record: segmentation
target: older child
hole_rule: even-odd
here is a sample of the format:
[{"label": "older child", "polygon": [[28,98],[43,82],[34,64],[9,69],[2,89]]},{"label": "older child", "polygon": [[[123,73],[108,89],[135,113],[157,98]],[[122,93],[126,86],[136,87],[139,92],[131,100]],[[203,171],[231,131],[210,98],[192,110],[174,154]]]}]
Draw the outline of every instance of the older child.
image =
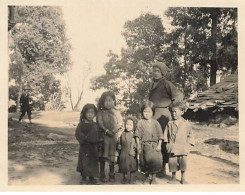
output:
[{"label": "older child", "polygon": [[89,184],[97,184],[97,180],[93,177],[98,177],[99,172],[98,161],[98,151],[97,146],[99,139],[98,135],[99,135],[97,123],[93,122],[93,120],[97,113],[97,108],[92,104],[86,104],[83,108],[81,112],[80,119],[80,121],[77,127],[75,135],[77,140],[79,141],[80,146],[78,163],[77,167],[77,171],[81,173],[81,183],[85,183],[86,182],[86,178],[89,177]]},{"label": "older child", "polygon": [[102,132],[103,144],[100,156],[100,179],[102,182],[106,182],[105,171],[105,162],[108,161],[110,170],[109,175],[109,181],[114,183],[115,179],[114,166],[117,160],[118,154],[117,150],[116,149],[117,142],[123,131],[123,121],[120,113],[115,107],[116,103],[115,96],[112,92],[108,91],[102,94],[99,100],[98,105],[98,110],[97,121]]},{"label": "older child", "polygon": [[[149,173],[149,182],[150,184],[154,184],[156,183],[155,179],[157,171],[158,172],[161,170],[162,162],[161,146],[163,138],[163,135],[162,130],[160,124],[156,120],[152,118],[155,110],[154,105],[151,101],[146,101],[143,105],[141,109],[141,114],[142,112],[143,119],[139,120],[135,133],[137,148],[138,153],[140,153],[140,162],[143,169]],[[141,150],[140,147],[140,142],[141,144]]]},{"label": "older child", "polygon": [[130,116],[125,119],[125,129],[120,138],[119,141],[118,149],[120,150],[119,165],[119,172],[122,173],[123,173],[123,178],[122,182],[123,184],[130,183],[132,182],[132,178],[131,174],[132,172],[137,170],[136,152],[135,151],[136,144],[134,136],[134,132],[136,128],[137,120],[135,117],[132,117]]},{"label": "older child", "polygon": [[172,172],[172,180],[168,183],[177,183],[176,178],[176,171],[181,170],[181,183],[183,184],[187,183],[185,179],[185,173],[187,165],[187,156],[190,149],[190,146],[194,146],[194,145],[191,126],[185,119],[181,118],[185,111],[185,104],[182,102],[176,102],[170,106],[170,108],[172,115],[172,119],[167,125],[164,134],[164,142],[168,143],[167,144],[166,147],[169,154],[169,171]]},{"label": "older child", "polygon": [[[153,82],[150,91],[149,96],[149,100],[153,102],[155,106],[155,113],[153,118],[157,120],[160,124],[163,131],[169,120],[171,120],[171,115],[169,109],[170,104],[174,102],[181,101],[183,100],[183,95],[171,82],[166,79],[168,75],[169,73],[170,75],[170,69],[162,62],[154,62],[152,66],[153,70],[152,72],[153,78]],[[166,175],[165,164],[168,163],[168,157],[165,143],[162,143],[163,166],[163,173],[162,171],[163,176]]]}]

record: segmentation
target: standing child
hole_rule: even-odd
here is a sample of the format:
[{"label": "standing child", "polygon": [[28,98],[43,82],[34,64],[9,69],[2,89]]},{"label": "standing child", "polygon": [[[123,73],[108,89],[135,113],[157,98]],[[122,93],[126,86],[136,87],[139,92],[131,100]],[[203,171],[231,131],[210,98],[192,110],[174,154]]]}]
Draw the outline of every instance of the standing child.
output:
[{"label": "standing child", "polygon": [[136,144],[134,136],[134,132],[136,128],[137,120],[135,117],[130,117],[132,116],[128,117],[127,117],[125,121],[125,129],[120,138],[118,147],[120,151],[119,164],[119,172],[122,173],[123,173],[123,178],[122,183],[124,184],[129,183],[129,185],[132,181],[132,178],[131,173],[137,170],[136,152],[135,151]]},{"label": "standing child", "polygon": [[81,112],[80,119],[80,121],[77,127],[75,135],[77,140],[79,141],[80,146],[78,163],[77,167],[77,171],[81,173],[81,183],[85,183],[86,182],[86,178],[89,177],[89,184],[97,184],[97,180],[93,177],[98,177],[99,172],[98,159],[98,153],[97,144],[99,140],[98,134],[99,135],[97,123],[96,124],[93,120],[97,113],[97,108],[92,104],[86,104],[83,108]]},{"label": "standing child", "polygon": [[190,146],[194,146],[194,142],[193,141],[191,125],[190,126],[189,122],[182,118],[183,113],[184,115],[185,109],[185,104],[182,102],[175,102],[177,103],[173,103],[170,107],[170,109],[172,116],[172,120],[168,123],[164,132],[164,140],[167,144],[167,150],[169,154],[169,171],[172,172],[172,178],[170,182],[168,183],[177,183],[176,178],[176,171],[181,170],[181,183],[183,184],[187,183],[185,178],[185,174],[187,165],[187,155],[190,149]]},{"label": "standing child", "polygon": [[102,182],[106,182],[105,170],[105,162],[108,161],[110,170],[109,175],[109,179],[110,183],[115,181],[115,177],[114,166],[117,160],[118,154],[116,147],[117,142],[123,131],[123,121],[120,113],[115,107],[116,103],[115,99],[115,95],[112,92],[108,91],[102,94],[99,100],[98,105],[98,110],[97,121],[101,130],[103,132],[101,136],[103,140],[102,151],[101,149],[100,160],[100,179]]},{"label": "standing child", "polygon": [[[142,112],[143,119],[139,120],[135,133],[136,140],[138,153],[140,153],[140,162],[143,169],[149,173],[149,182],[150,184],[154,184],[156,183],[155,179],[157,171],[158,172],[161,170],[162,162],[161,146],[163,138],[163,135],[161,127],[159,123],[159,122],[152,118],[155,110],[154,105],[151,101],[146,101],[143,105],[141,109],[141,114]],[[141,144],[141,150],[140,147],[140,142]]]}]

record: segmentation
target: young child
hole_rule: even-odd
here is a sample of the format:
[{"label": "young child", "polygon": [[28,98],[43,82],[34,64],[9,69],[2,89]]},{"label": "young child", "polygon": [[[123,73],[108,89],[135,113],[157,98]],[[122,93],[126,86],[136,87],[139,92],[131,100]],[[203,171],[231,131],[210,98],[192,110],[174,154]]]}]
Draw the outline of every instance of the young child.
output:
[{"label": "young child", "polygon": [[178,183],[176,180],[176,171],[181,170],[181,183],[183,184],[187,183],[185,178],[185,174],[187,165],[187,155],[190,149],[190,145],[194,147],[194,145],[191,126],[185,119],[181,118],[185,111],[185,106],[184,102],[176,102],[171,105],[170,108],[172,116],[172,120],[168,123],[164,132],[164,142],[168,143],[167,144],[166,147],[169,154],[169,171],[172,172],[172,178],[170,182],[168,183]]},{"label": "young child", "polygon": [[89,184],[97,184],[97,179],[96,181],[95,177],[98,177],[99,173],[98,158],[98,151],[97,147],[99,139],[98,134],[99,136],[99,132],[98,125],[93,120],[97,113],[97,108],[92,104],[86,104],[83,108],[81,112],[80,119],[80,121],[77,127],[75,135],[76,138],[79,142],[80,146],[78,163],[77,167],[77,171],[81,173],[81,184],[85,184],[86,182],[86,178],[89,177]]},{"label": "young child", "polygon": [[136,128],[137,120],[135,117],[132,117],[130,116],[125,119],[125,129],[120,138],[119,141],[118,149],[120,150],[119,165],[119,172],[122,173],[123,173],[123,178],[122,183],[124,184],[129,183],[129,185],[132,181],[132,177],[131,173],[137,170],[136,152],[135,151],[136,144],[134,136],[134,132]]},{"label": "young child", "polygon": [[107,161],[109,164],[109,168],[110,170],[109,175],[109,179],[110,183],[115,181],[115,177],[114,166],[117,160],[118,154],[117,150],[116,149],[117,142],[123,131],[123,121],[120,113],[115,107],[116,103],[115,96],[113,92],[107,91],[102,94],[99,100],[98,105],[98,110],[97,121],[100,128],[102,132],[103,132],[101,136],[103,140],[102,148],[100,152],[101,152],[99,156],[100,158],[100,179],[102,182],[106,182],[105,170],[105,162]]},{"label": "young child", "polygon": [[[148,101],[143,104],[141,111],[143,118],[138,122],[135,134],[137,146],[137,150],[140,155],[140,163],[143,169],[149,173],[149,182],[150,184],[154,184],[156,183],[155,176],[156,178],[156,173],[160,171],[162,166],[162,161],[161,146],[163,138],[163,135],[161,127],[159,123],[159,122],[152,118],[154,114],[155,109],[154,104],[150,101]],[[140,142],[141,144],[141,150],[140,147]]]}]

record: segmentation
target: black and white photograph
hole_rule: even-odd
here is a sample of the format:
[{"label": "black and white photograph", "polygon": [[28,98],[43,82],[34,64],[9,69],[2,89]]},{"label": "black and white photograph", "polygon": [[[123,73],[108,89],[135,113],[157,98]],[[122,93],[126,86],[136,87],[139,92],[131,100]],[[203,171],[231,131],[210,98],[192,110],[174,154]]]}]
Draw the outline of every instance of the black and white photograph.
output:
[{"label": "black and white photograph", "polygon": [[[6,42],[6,83],[6,98],[1,98],[1,108],[7,108],[2,113],[6,113],[6,131],[3,136],[6,140],[7,160],[6,164],[7,180],[7,187],[62,185],[63,186],[75,186],[81,191],[88,186],[98,189],[104,186],[118,187],[122,190],[132,186],[138,191],[157,186],[162,191],[171,188],[185,189],[186,186],[198,186],[205,184],[212,187],[221,186],[212,184],[242,184],[241,169],[242,137],[239,118],[241,114],[240,92],[242,72],[240,68],[242,61],[237,58],[243,55],[239,50],[241,46],[239,29],[244,31],[239,15],[242,11],[237,4],[213,4],[183,3],[172,4],[166,1],[128,0],[91,0],[54,2],[50,1],[34,3],[7,3],[3,6],[7,14],[1,18],[1,32],[6,31],[7,38]],[[220,192],[226,188],[219,187]],[[203,187],[195,190],[206,190]]]}]

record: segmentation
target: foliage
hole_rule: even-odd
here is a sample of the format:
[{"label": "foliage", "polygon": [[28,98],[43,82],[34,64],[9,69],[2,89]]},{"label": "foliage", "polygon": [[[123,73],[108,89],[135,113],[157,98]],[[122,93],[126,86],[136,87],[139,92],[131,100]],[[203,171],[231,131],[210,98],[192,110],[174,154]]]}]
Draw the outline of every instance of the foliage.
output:
[{"label": "foliage", "polygon": [[210,85],[214,84],[216,81],[217,70],[222,74],[226,74],[230,71],[233,72],[237,70],[237,32],[236,28],[237,18],[237,9],[231,8],[169,8],[165,14],[171,21],[173,28],[170,33],[166,33],[160,17],[149,13],[142,14],[137,18],[131,21],[126,21],[122,34],[126,40],[127,47],[122,49],[120,56],[110,51],[108,55],[109,59],[105,66],[106,73],[96,78],[93,82],[92,90],[104,88],[113,91],[118,95],[119,99],[127,109],[126,114],[136,114],[139,110],[139,104],[147,98],[150,86],[151,78],[151,62],[158,60],[165,62],[172,70],[172,74],[168,77],[184,94],[186,98],[198,91],[206,90],[208,86],[207,80],[210,79]]},{"label": "foliage", "polygon": [[15,6],[16,20],[22,22],[15,25],[9,33],[9,37],[10,41],[9,48],[10,61],[9,78],[10,80],[14,79],[19,88],[19,93],[22,87],[31,87],[35,92],[35,94],[42,94],[42,101],[48,101],[51,96],[61,90],[59,81],[57,81],[55,75],[65,73],[70,63],[70,58],[69,54],[71,46],[65,35],[65,24],[62,18],[62,10],[58,7],[36,6]]},{"label": "foliage", "polygon": [[[166,15],[171,19],[171,24],[176,28],[169,35],[167,39],[167,52],[164,52],[164,58],[166,59],[175,66],[183,67],[182,75],[188,74],[194,76],[194,78],[199,78],[200,72],[203,74],[202,80],[210,78],[210,84],[212,85],[216,83],[216,75],[218,70],[222,72],[231,70],[233,73],[237,68],[237,31],[236,27],[237,19],[237,9],[233,8],[170,8],[166,11]],[[175,56],[175,62],[171,59],[167,58],[167,56]],[[186,78],[184,75],[182,81],[177,81],[181,84]],[[201,89],[202,90],[206,88],[206,84],[205,82]],[[185,89],[188,86],[181,86]],[[193,91],[199,88],[194,88]],[[188,92],[191,93],[192,89]],[[179,60],[181,57],[183,60]],[[196,66],[196,69],[193,67]]]},{"label": "foliage", "polygon": [[127,42],[127,48],[122,49],[121,57],[111,51],[108,54],[109,59],[105,66],[106,74],[98,77],[94,80],[92,88],[93,90],[104,88],[108,90],[112,90],[119,98],[118,98],[122,105],[128,108],[125,114],[137,114],[140,108],[140,104],[146,99],[148,99],[147,95],[150,87],[150,71],[151,67],[150,63],[159,58],[161,51],[160,47],[164,37],[165,30],[162,25],[161,17],[148,13],[142,15],[134,20],[126,22],[122,34]]}]

